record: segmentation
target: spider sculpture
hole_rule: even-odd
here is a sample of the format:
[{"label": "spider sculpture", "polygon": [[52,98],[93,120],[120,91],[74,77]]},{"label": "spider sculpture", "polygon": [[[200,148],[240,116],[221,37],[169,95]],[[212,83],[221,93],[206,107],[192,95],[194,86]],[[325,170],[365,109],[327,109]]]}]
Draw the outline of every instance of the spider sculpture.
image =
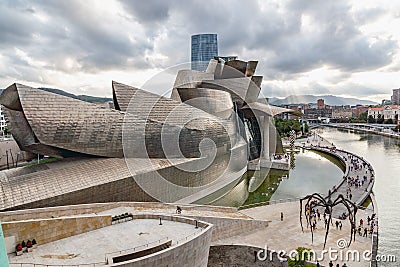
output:
[{"label": "spider sculpture", "polygon": [[[307,222],[307,229],[309,225],[311,229],[312,241],[313,243],[313,228],[311,222],[311,211],[321,206],[321,210],[325,209],[324,213],[328,215],[328,220],[326,226],[326,230],[324,244],[324,250],[325,248],[330,224],[334,225],[333,224],[332,219],[332,212],[334,207],[341,204],[345,206],[348,212],[348,217],[351,227],[350,242],[347,243],[349,247],[353,239],[355,240],[356,230],[356,220],[357,206],[353,203],[347,199],[341,194],[333,201],[331,199],[331,191],[329,190],[327,201],[324,197],[317,193],[312,194],[300,199],[300,222],[302,230],[304,233],[302,221],[303,211],[303,201],[307,201],[305,205],[305,215]],[[346,219],[343,216],[342,219]]]}]

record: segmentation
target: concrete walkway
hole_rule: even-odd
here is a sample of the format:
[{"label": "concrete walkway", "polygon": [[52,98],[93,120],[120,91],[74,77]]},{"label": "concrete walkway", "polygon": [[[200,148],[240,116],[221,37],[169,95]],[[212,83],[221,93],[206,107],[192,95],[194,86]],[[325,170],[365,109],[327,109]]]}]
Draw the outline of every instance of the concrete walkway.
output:
[{"label": "concrete walkway", "polygon": [[[347,151],[336,148],[334,144],[314,133],[311,137],[296,140],[295,146],[318,151],[335,156],[340,159],[345,166],[345,173],[341,182],[332,188],[328,189],[332,191],[331,198],[333,202],[339,195],[342,195],[358,206],[362,205],[371,192],[374,184],[374,172],[371,165],[364,159]],[[348,216],[347,208],[343,205],[339,205],[334,211],[333,216],[337,218],[344,213]],[[348,183],[349,179],[354,178],[354,179],[358,178],[362,180],[365,175],[366,179],[363,185],[359,186],[352,186]],[[318,192],[327,196],[329,192]],[[355,167],[357,165],[357,170]]]},{"label": "concrete walkway", "polygon": [[[299,139],[296,145],[309,149],[319,151],[327,154],[334,155],[341,160],[341,161],[345,166],[346,170],[342,181],[337,185],[330,189],[332,193],[331,196],[332,202],[340,195],[342,195],[358,206],[362,205],[372,191],[374,183],[374,172],[371,165],[362,158],[352,153],[336,148],[334,144],[330,142],[315,133],[314,135],[306,139]],[[344,213],[348,216],[347,208],[343,205],[339,205],[334,211],[333,216],[337,218]],[[354,179],[358,178],[362,181],[364,176],[366,176],[365,182],[360,186],[350,185],[349,181],[352,177]]]}]

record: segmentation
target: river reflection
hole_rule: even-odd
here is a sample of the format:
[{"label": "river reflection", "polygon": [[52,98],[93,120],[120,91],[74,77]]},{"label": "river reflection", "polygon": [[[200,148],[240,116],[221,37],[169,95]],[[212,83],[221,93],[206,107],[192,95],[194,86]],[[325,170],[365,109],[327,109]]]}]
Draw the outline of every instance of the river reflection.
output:
[{"label": "river reflection", "polygon": [[259,171],[248,172],[238,184],[228,194],[210,204],[225,206],[239,206],[260,203],[272,200],[286,199],[300,197],[316,192],[326,194],[328,189],[339,183],[343,176],[343,171],[340,169],[338,161],[334,158],[310,151],[303,150],[294,155],[296,164],[294,168],[289,171],[271,170],[264,169]]}]

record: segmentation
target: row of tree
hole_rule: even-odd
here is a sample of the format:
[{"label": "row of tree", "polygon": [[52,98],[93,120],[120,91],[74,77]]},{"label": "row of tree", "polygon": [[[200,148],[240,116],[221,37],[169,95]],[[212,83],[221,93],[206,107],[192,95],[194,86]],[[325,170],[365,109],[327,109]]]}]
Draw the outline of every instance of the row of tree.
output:
[{"label": "row of tree", "polygon": [[395,119],[389,119],[385,120],[383,115],[379,114],[376,119],[371,115],[368,116],[367,112],[362,112],[358,117],[346,118],[339,119],[338,122],[347,123],[369,123],[388,124],[397,124],[398,120],[398,114],[396,114]]},{"label": "row of tree", "polygon": [[398,114],[395,115],[395,119],[394,120],[390,118],[386,120],[383,118],[385,117],[380,114],[379,113],[376,120],[372,115],[368,116],[368,118],[367,122],[370,123],[387,124],[397,124],[398,122]]},{"label": "row of tree", "polygon": [[297,135],[298,133],[302,133],[304,134],[308,132],[308,125],[304,123],[304,129],[302,129],[302,124],[299,120],[293,119],[288,120],[280,118],[275,118],[274,120],[275,126],[280,136],[288,136],[290,135],[290,131],[292,130],[296,131]]}]

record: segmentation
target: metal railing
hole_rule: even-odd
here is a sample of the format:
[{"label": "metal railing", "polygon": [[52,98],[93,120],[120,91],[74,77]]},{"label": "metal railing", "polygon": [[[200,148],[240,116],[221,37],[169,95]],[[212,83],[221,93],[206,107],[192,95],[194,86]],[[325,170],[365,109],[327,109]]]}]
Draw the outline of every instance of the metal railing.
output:
[{"label": "metal railing", "polygon": [[176,241],[175,242],[176,246],[177,245],[181,243],[184,243],[185,242],[191,238],[201,233],[205,228],[199,226],[198,229],[199,227],[199,231],[193,233],[187,236]]}]

